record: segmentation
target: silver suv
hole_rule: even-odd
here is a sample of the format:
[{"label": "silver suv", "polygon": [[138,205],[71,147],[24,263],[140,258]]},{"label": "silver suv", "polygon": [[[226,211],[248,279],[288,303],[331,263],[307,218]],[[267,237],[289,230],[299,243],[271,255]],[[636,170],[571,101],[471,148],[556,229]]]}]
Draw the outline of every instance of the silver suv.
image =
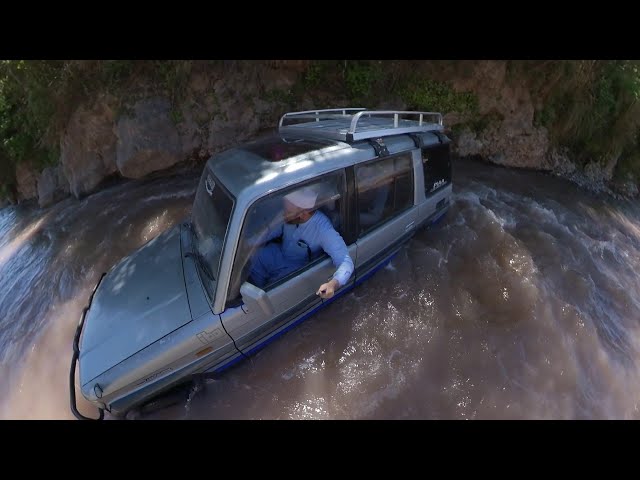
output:
[{"label": "silver suv", "polygon": [[[378,111],[352,108],[285,113],[273,134],[212,156],[204,168],[190,217],[120,261],[101,277],[79,322],[74,340],[70,376],[71,410],[77,418],[85,419],[76,406],[76,382],[83,396],[98,408],[101,419],[105,410],[118,417],[202,373],[218,373],[252,353],[365,280],[391,260],[417,230],[438,220],[447,212],[452,194],[450,140],[444,133],[440,112]],[[313,222],[315,234],[297,233],[310,230]]]}]

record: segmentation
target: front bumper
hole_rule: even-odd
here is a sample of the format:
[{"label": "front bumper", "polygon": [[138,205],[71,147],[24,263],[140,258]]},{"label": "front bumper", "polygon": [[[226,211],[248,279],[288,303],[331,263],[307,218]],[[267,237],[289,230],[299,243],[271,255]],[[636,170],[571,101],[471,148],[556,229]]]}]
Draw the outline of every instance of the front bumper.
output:
[{"label": "front bumper", "polygon": [[73,347],[73,354],[71,364],[69,380],[70,392],[70,404],[71,410],[75,417],[81,420],[103,420],[104,416],[104,409],[98,408],[100,417],[96,418],[87,417],[83,415],[78,411],[76,403],[75,378],[76,366],[80,351],[79,350],[79,341],[87,311],[90,309],[93,298],[98,287],[106,274],[106,272],[101,275],[90,297],[88,305],[84,308],[74,336]]}]

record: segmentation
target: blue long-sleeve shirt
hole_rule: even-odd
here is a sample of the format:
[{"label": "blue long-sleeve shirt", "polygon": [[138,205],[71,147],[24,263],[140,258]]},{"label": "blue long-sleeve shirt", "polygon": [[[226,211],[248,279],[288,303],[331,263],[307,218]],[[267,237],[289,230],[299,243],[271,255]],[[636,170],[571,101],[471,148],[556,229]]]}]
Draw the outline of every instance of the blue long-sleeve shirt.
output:
[{"label": "blue long-sleeve shirt", "polygon": [[[354,265],[344,240],[334,228],[329,218],[320,211],[316,211],[307,222],[299,224],[291,224],[285,223],[271,229],[261,241],[265,242],[282,236],[282,251],[285,259],[297,263],[302,257],[306,258],[309,252],[313,258],[322,250],[330,256],[336,269],[332,277],[339,282],[339,286],[344,285],[353,273]],[[308,252],[306,246],[310,247]]]}]

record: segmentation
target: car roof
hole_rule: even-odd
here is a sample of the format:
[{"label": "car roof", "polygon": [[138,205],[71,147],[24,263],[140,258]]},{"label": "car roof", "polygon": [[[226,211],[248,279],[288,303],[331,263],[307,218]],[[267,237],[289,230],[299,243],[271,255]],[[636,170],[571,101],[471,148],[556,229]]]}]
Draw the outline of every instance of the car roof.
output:
[{"label": "car roof", "polygon": [[280,119],[278,131],[215,155],[208,160],[207,166],[234,197],[244,196],[255,197],[266,192],[338,169],[371,158],[369,141],[383,139],[388,144],[400,142],[409,149],[412,141],[404,134],[413,133],[423,136],[433,137],[433,142],[439,141],[433,132],[442,131],[442,118],[440,113],[404,111],[375,111],[358,108],[287,112]]},{"label": "car roof", "polygon": [[309,175],[313,176],[344,166],[344,157],[332,153],[342,150],[352,150],[348,144],[335,141],[298,137],[287,137],[278,133],[274,133],[225,151],[212,157],[207,164],[216,176],[234,196],[238,196],[247,189],[258,190],[269,190],[287,183],[291,179]]}]

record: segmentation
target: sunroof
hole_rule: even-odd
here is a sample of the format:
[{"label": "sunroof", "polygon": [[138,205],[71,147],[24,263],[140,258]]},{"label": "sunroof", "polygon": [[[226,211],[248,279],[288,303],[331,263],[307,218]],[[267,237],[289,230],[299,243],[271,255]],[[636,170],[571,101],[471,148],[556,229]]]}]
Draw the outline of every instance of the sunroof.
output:
[{"label": "sunroof", "polygon": [[241,148],[265,159],[271,162],[278,162],[289,158],[295,156],[306,153],[327,145],[326,143],[320,142],[282,137],[283,136],[276,136],[253,142]]}]

